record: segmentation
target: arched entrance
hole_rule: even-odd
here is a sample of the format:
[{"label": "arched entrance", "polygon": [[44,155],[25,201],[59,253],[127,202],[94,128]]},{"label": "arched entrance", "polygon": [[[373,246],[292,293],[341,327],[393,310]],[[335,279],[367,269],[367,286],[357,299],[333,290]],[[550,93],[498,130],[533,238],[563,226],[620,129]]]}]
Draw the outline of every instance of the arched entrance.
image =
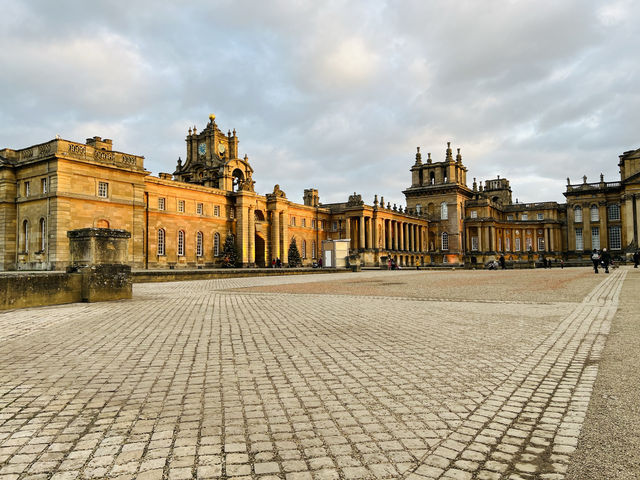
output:
[{"label": "arched entrance", "polygon": [[256,233],[255,236],[255,262],[257,267],[263,268],[266,266],[265,253],[265,241],[260,235]]}]

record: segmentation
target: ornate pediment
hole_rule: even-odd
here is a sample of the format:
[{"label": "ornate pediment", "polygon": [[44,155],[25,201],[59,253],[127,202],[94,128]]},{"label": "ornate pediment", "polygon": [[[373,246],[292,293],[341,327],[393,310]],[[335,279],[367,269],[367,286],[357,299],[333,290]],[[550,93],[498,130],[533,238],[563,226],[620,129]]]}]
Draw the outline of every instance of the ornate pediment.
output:
[{"label": "ornate pediment", "polygon": [[355,191],[354,194],[349,196],[349,199],[347,203],[347,206],[360,206],[364,205],[364,201],[362,200],[361,195],[358,194],[357,195]]}]

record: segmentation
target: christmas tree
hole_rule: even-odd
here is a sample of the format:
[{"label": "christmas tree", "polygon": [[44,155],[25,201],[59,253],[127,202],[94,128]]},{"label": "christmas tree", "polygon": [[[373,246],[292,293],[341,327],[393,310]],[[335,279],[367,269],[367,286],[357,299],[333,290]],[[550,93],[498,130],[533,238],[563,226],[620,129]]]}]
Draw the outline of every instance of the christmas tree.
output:
[{"label": "christmas tree", "polygon": [[297,247],[295,237],[293,237],[290,244],[288,254],[288,261],[289,267],[297,267],[301,265],[301,257]]},{"label": "christmas tree", "polygon": [[234,236],[229,233],[226,238],[223,249],[222,256],[222,266],[226,268],[233,268],[237,266],[238,260],[238,255],[235,243]]}]

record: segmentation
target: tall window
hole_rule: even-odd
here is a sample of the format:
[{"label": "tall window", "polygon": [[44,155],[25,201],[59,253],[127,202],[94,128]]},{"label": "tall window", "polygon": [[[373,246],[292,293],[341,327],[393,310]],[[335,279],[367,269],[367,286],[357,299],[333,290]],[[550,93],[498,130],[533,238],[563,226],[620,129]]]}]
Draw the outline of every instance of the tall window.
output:
[{"label": "tall window", "polygon": [[177,208],[178,212],[184,213],[185,211],[185,201],[183,200],[178,200]]},{"label": "tall window", "polygon": [[307,258],[306,251],[306,240],[303,240],[302,243],[301,248],[302,246],[302,259]]},{"label": "tall window", "polygon": [[577,228],[576,227],[575,232],[576,251],[583,251],[584,249],[583,232],[582,228]]},{"label": "tall window", "polygon": [[332,224],[332,231],[334,232],[338,230],[338,223],[337,221],[333,221]]},{"label": "tall window", "polygon": [[516,237],[515,240],[515,251],[519,252],[521,249],[521,239],[518,237]]},{"label": "tall window", "polygon": [[214,216],[219,217],[220,215],[220,207],[221,206],[217,205],[215,206],[214,207]]},{"label": "tall window", "polygon": [[197,202],[196,211],[198,215],[202,215],[203,213],[203,203],[198,203]]},{"label": "tall window", "polygon": [[511,251],[511,239],[510,237],[506,237],[505,240],[505,247],[506,251]]},{"label": "tall window", "polygon": [[313,240],[311,245],[312,251],[312,258],[315,259],[317,258],[316,246],[316,242],[314,241]]},{"label": "tall window", "polygon": [[591,221],[599,221],[599,213],[598,208],[596,205],[592,205],[590,209],[590,217]]},{"label": "tall window", "polygon": [[441,236],[441,240],[442,250],[448,250],[449,248],[449,243],[448,234],[447,232],[443,232]]},{"label": "tall window", "polygon": [[618,204],[612,204],[608,206],[608,219],[611,220],[620,220],[620,208]]},{"label": "tall window", "polygon": [[609,228],[609,246],[611,250],[621,250],[621,230],[620,226],[613,226]]},{"label": "tall window", "polygon": [[314,229],[316,229],[316,221],[317,220],[313,219],[311,221],[311,227]]},{"label": "tall window", "polygon": [[161,229],[158,230],[157,247],[157,253],[160,257],[165,255],[165,236],[166,238],[165,230],[161,228]]},{"label": "tall window", "polygon": [[498,251],[502,252],[502,239],[500,236],[498,239]]},{"label": "tall window", "polygon": [[544,214],[542,213],[537,213],[537,220],[543,220],[544,218]]},{"label": "tall window", "polygon": [[421,212],[421,204],[417,204],[415,210],[416,208],[416,213],[419,215]]},{"label": "tall window", "polygon": [[537,240],[537,247],[538,251],[544,251],[545,249],[545,241],[544,237],[538,237]]},{"label": "tall window", "polygon": [[203,233],[201,232],[197,232],[196,239],[196,254],[199,258],[203,256]]},{"label": "tall window", "polygon": [[99,182],[98,185],[98,197],[103,198],[108,198],[108,188],[109,184],[106,182]]},{"label": "tall window", "polygon": [[44,218],[40,218],[40,252],[44,252],[46,248],[46,222]]},{"label": "tall window", "polygon": [[306,219],[304,218],[302,218],[301,222],[301,226],[304,227],[306,227]]},{"label": "tall window", "polygon": [[591,235],[592,249],[600,249],[600,238],[599,227],[592,227],[591,230]]},{"label": "tall window", "polygon": [[166,201],[164,197],[160,197],[159,199],[158,197],[158,210],[163,211],[165,210],[166,206]]},{"label": "tall window", "polygon": [[183,230],[179,230],[178,233],[177,256],[184,256],[185,254],[185,233]]},{"label": "tall window", "polygon": [[576,206],[574,210],[574,218],[575,222],[580,223],[582,223],[583,220],[582,209],[580,206]]},{"label": "tall window", "polygon": [[441,205],[441,219],[445,220],[448,219],[448,207],[446,202],[442,202]]},{"label": "tall window", "polygon": [[42,178],[41,181],[41,192],[43,195],[47,193],[47,178]]},{"label": "tall window", "polygon": [[292,216],[290,220],[290,225],[292,226],[296,226],[296,221],[295,217]]},{"label": "tall window", "polygon": [[22,226],[22,238],[23,236],[22,251],[24,253],[28,253],[29,249],[29,224],[28,220],[24,219]]},{"label": "tall window", "polygon": [[[532,238],[530,237],[526,237],[526,247],[527,251],[531,251],[532,249]],[[538,247],[540,244],[540,242],[538,240]],[[539,250],[541,249],[539,248],[538,248]],[[537,239],[539,240],[541,239]]]},{"label": "tall window", "polygon": [[25,197],[29,197],[30,195],[30,183],[29,181],[25,181],[24,185]]},{"label": "tall window", "polygon": [[214,238],[214,256],[219,256],[220,254],[220,235],[219,233],[215,233]]},{"label": "tall window", "polygon": [[477,236],[473,236],[472,238],[471,236],[471,247],[472,251],[478,251],[479,247],[478,237]]}]

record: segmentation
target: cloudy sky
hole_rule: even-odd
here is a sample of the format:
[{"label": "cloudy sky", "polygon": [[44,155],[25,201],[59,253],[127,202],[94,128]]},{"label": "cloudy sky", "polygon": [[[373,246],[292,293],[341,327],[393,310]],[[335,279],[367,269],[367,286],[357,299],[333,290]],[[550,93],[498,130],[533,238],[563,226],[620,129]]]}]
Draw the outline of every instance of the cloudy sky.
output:
[{"label": "cloudy sky", "polygon": [[567,175],[577,183],[585,173],[595,182],[602,171],[608,180],[618,179],[617,156],[624,151],[640,147],[640,1],[535,0],[531,1],[314,0],[100,1],[0,0],[0,147],[21,148],[56,137],[79,141],[95,135],[114,139],[114,149],[146,156],[147,170],[173,172],[178,156],[185,157],[185,135],[192,124],[201,129],[212,112],[223,130],[237,128],[241,154],[247,153],[255,171],[256,191],[266,194],[277,182],[292,200],[301,201],[303,188],[317,187],[323,202],[343,201],[355,190],[370,204],[376,192],[392,202],[405,204],[401,191],[409,186],[416,145],[439,161],[443,160],[447,141],[461,148],[470,181],[507,176],[519,201],[562,200]]}]

